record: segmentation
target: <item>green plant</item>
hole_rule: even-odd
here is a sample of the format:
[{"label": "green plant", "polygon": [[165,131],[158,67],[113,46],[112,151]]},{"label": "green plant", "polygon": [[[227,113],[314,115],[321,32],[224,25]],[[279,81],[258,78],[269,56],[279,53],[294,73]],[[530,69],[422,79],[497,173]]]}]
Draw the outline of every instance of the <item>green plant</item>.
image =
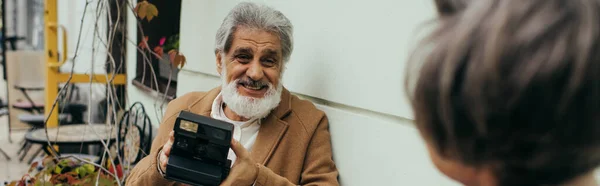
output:
[{"label": "green plant", "polygon": [[[21,180],[14,181],[8,184],[8,186],[23,186],[27,185],[44,186],[95,186],[97,181],[99,186],[108,186],[117,185],[116,179],[113,176],[113,171],[106,172],[107,169],[101,169],[93,164],[70,157],[55,159],[50,156],[46,156],[42,161],[32,163],[27,174],[23,176]],[[122,177],[122,173],[119,171],[120,167],[116,166],[117,177]],[[108,170],[112,169],[114,170],[112,166],[109,166]]]}]

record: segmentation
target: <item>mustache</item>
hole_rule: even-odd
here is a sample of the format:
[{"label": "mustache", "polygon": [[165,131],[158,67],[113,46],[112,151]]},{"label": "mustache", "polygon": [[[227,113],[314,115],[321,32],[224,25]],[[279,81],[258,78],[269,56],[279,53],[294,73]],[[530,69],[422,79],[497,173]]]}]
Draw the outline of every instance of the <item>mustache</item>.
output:
[{"label": "mustache", "polygon": [[236,80],[236,83],[241,84],[252,87],[261,87],[266,86],[270,88],[271,88],[271,83],[270,83],[266,81],[260,81],[262,80],[257,81],[250,79],[252,78],[245,77]]}]

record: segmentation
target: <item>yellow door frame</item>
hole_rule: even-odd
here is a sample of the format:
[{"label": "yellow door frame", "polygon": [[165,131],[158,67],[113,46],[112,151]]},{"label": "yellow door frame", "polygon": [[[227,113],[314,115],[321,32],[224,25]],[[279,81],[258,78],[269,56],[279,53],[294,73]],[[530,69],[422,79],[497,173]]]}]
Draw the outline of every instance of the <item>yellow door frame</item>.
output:
[{"label": "yellow door frame", "polygon": [[[58,68],[65,63],[67,59],[68,48],[67,47],[67,33],[65,27],[58,24],[57,15],[58,13],[57,0],[45,0],[45,12],[44,16],[45,22],[44,36],[45,40],[45,45],[46,63],[45,67],[46,71],[45,90],[45,116],[48,117],[47,127],[56,127],[59,125],[57,112],[58,108],[58,102],[54,109],[51,108],[58,95],[59,84],[67,82],[70,76],[71,78],[70,83],[110,83],[106,81],[112,79],[111,85],[126,85],[127,81],[126,74],[95,74],[91,75],[85,74],[72,74],[72,78],[70,73],[61,73]],[[61,28],[63,35],[62,59],[58,59],[58,36],[59,28]],[[93,78],[90,80],[90,75]]]}]

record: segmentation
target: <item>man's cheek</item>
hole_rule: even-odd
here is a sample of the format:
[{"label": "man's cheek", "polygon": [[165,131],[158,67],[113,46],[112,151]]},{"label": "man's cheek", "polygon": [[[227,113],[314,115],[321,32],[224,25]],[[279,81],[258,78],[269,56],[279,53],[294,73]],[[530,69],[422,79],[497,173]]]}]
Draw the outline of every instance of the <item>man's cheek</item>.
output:
[{"label": "man's cheek", "polygon": [[274,84],[272,85],[277,86],[279,82],[280,76],[279,72],[269,72],[271,73],[267,73],[267,75],[269,83]]}]

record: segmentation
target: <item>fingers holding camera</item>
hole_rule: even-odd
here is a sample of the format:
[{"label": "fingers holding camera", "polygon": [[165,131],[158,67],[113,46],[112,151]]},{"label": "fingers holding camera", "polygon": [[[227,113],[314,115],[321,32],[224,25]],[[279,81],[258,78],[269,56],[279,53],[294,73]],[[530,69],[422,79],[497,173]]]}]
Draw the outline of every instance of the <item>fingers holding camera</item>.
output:
[{"label": "fingers holding camera", "polygon": [[166,168],[171,149],[174,142],[174,131],[171,131],[169,135],[169,140],[164,144],[159,158],[160,162],[159,161],[162,170],[166,172]]},{"label": "fingers holding camera", "polygon": [[231,144],[231,148],[237,157],[237,159],[251,158],[250,157],[249,152],[236,140],[232,138]]},{"label": "fingers holding camera", "polygon": [[240,185],[252,185],[256,179],[258,175],[258,166],[252,159],[249,152],[239,142],[232,138],[231,144],[231,148],[237,156],[237,159],[234,164],[227,177],[221,185],[221,186]]},{"label": "fingers holding camera", "polygon": [[175,139],[174,138],[174,131],[171,131],[169,135],[169,140],[166,142],[165,147],[169,146],[167,147],[169,148],[164,149],[163,151],[167,157],[170,155],[171,148],[173,144]]}]

